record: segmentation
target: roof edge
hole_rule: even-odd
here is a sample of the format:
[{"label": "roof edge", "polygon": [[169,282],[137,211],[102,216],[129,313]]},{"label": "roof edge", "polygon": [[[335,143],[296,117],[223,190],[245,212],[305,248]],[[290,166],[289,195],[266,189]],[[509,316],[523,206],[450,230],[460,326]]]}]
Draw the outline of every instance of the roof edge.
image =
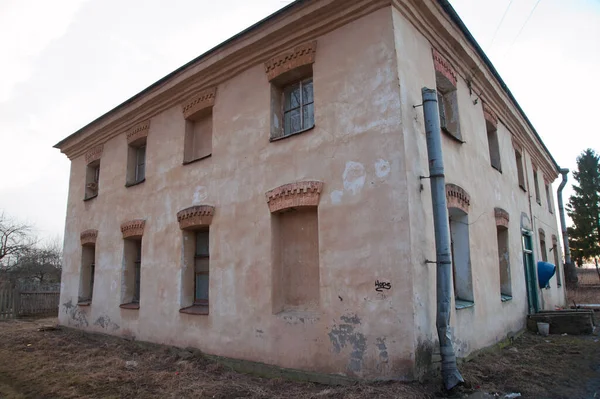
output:
[{"label": "roof edge", "polygon": [[118,111],[126,106],[159,86],[204,58],[219,50],[235,40],[256,29],[265,23],[285,13],[289,10],[311,0],[296,0],[262,19],[215,46],[191,60],[185,64],[166,75],[141,91],[111,109],[87,124],[68,136],[64,138],[54,145],[53,148],[61,149],[64,144],[71,139],[77,136],[87,129],[95,123],[112,114]]},{"label": "roof edge", "polygon": [[474,48],[477,53],[482,59],[490,70],[512,102],[526,122],[545,151],[550,158],[559,173],[560,167],[546,146],[529,119],[492,63],[459,16],[448,0],[437,0],[440,5],[443,9],[450,17],[453,22],[456,23],[459,28],[465,36],[468,41]]}]

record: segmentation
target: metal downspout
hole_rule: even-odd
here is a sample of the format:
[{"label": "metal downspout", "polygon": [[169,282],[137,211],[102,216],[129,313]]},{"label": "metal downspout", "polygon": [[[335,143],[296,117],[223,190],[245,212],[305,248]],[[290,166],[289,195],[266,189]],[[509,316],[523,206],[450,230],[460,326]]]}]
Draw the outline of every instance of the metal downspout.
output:
[{"label": "metal downspout", "polygon": [[445,181],[439,115],[436,90],[423,87],[422,91],[423,107],[426,135],[434,224],[436,255],[436,293],[437,300],[436,323],[440,347],[442,362],[441,368],[444,387],[448,390],[465,381],[458,370],[449,327],[451,306],[451,283],[452,267],[449,232],[449,223],[445,191]]},{"label": "metal downspout", "polygon": [[565,213],[562,195],[562,192],[567,182],[569,170],[570,169],[562,168],[558,171],[562,174],[562,180],[557,191],[557,198],[561,226],[565,261],[563,270],[567,285],[577,285],[577,277],[572,263],[570,247],[569,246],[568,235],[565,217]]}]

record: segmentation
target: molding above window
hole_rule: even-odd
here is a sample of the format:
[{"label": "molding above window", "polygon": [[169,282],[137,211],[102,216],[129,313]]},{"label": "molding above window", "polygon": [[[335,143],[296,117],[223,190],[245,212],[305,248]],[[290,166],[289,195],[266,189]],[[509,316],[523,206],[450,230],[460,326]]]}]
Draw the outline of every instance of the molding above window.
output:
[{"label": "molding above window", "polygon": [[148,120],[143,122],[136,125],[127,132],[126,136],[128,145],[136,141],[141,138],[146,138],[148,135],[150,125],[150,121]]},{"label": "molding above window", "polygon": [[502,226],[506,228],[508,228],[509,220],[509,213],[505,210],[501,208],[497,207],[494,209],[494,213],[496,221],[496,226]]},{"label": "molding above window", "polygon": [[185,119],[191,119],[197,114],[201,111],[213,106],[216,98],[216,94],[217,86],[210,88],[202,91],[185,102],[183,103],[182,108],[183,115]]},{"label": "molding above window", "polygon": [[200,205],[196,206],[192,206],[182,210],[177,213],[177,219],[181,230],[187,229],[191,229],[198,228],[210,225],[212,223],[212,219],[214,215],[214,207],[209,205]]},{"label": "molding above window", "polygon": [[457,208],[468,214],[470,203],[470,197],[468,193],[462,188],[454,184],[446,184],[446,192],[447,208]]},{"label": "molding above window", "polygon": [[323,186],[323,182],[317,181],[302,181],[300,182],[292,183],[283,185],[267,192],[266,197],[270,212],[273,213],[279,212],[291,208],[311,206],[318,206],[320,196]]},{"label": "molding above window", "polygon": [[100,159],[103,153],[103,144],[101,144],[89,150],[85,155],[85,160],[87,166],[91,163]]},{"label": "molding above window", "polygon": [[143,236],[145,225],[145,220],[139,219],[135,219],[137,220],[132,220],[121,224],[121,229],[124,239],[129,238],[139,238]]},{"label": "molding above window", "polygon": [[271,81],[282,74],[298,67],[311,64],[315,62],[316,51],[317,45],[317,41],[312,41],[297,46],[291,50],[289,50],[272,58],[265,62],[265,72],[269,81]]},{"label": "molding above window", "polygon": [[511,141],[514,149],[518,151],[521,155],[522,156],[524,156],[523,148],[524,149],[522,142],[516,137],[517,136],[511,134],[512,141],[511,139]]},{"label": "molding above window", "polygon": [[435,71],[440,73],[447,78],[450,83],[455,87],[457,86],[457,76],[456,72],[449,62],[434,48],[432,48],[433,59]]},{"label": "molding above window", "polygon": [[94,229],[90,229],[83,231],[80,235],[81,245],[95,245],[97,237],[98,231]]},{"label": "molding above window", "polygon": [[484,117],[487,122],[495,128],[497,128],[498,122],[498,118],[496,114],[490,107],[487,103],[483,102],[482,102]]}]

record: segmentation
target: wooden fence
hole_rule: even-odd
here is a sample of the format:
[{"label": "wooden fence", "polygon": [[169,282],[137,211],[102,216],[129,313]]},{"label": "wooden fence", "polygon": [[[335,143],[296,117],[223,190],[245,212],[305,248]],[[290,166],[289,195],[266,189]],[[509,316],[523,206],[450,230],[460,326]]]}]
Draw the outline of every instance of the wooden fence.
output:
[{"label": "wooden fence", "polygon": [[0,289],[0,319],[8,319],[20,317],[43,316],[51,316],[58,315],[59,298],[60,292],[20,292],[14,288],[6,287]]}]

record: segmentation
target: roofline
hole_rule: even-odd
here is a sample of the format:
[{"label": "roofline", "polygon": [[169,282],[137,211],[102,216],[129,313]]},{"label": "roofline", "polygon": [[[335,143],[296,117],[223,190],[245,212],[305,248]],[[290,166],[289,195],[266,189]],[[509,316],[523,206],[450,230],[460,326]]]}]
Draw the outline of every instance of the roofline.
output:
[{"label": "roofline", "polygon": [[144,95],[159,86],[173,77],[199,61],[224,47],[231,42],[256,29],[263,24],[273,19],[286,12],[290,9],[311,0],[296,0],[271,14],[210,49],[170,73],[118,105],[95,119],[57,143],[52,147],[58,149],[69,140],[77,136],[92,125],[104,118],[116,112]]},{"label": "roofline", "polygon": [[475,49],[478,54],[483,60],[512,102],[533,132],[538,141],[552,161],[558,172],[560,167],[544,143],[531,122],[513,95],[488,57],[470,32],[448,0],[438,0],[439,4],[450,17],[454,23],[456,23],[469,42]]},{"label": "roofline", "polygon": [[[92,125],[104,118],[116,112],[162,84],[199,61],[224,47],[233,41],[254,30],[265,23],[281,15],[291,9],[310,0],[296,0],[291,3],[278,10],[224,41],[193,59],[144,89],[107,112],[103,114],[54,145],[53,148],[59,148],[69,140],[77,136]],[[533,132],[536,138],[552,161],[558,172],[560,167],[544,143],[531,122],[505,83],[488,57],[470,32],[448,0],[437,0],[439,4],[452,20],[460,29],[468,41],[475,49],[477,53],[483,60],[510,99]]]}]

